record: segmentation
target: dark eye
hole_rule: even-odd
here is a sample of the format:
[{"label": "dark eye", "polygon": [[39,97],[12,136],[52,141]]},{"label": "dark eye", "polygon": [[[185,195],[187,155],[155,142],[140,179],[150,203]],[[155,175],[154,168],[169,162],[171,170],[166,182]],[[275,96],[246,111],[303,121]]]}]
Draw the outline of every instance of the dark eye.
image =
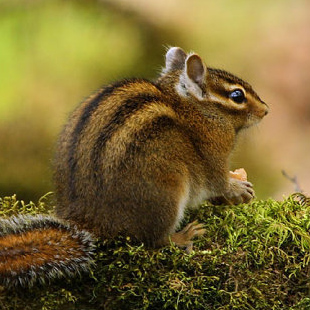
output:
[{"label": "dark eye", "polygon": [[233,100],[233,101],[237,103],[241,103],[245,102],[245,96],[242,90],[240,89],[236,89],[234,90],[229,94],[229,98]]}]

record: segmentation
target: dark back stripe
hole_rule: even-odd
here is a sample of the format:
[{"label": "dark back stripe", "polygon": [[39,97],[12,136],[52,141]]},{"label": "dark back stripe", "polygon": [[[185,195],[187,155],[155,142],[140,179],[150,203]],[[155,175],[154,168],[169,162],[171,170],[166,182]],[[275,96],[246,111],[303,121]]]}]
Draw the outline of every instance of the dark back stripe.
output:
[{"label": "dark back stripe", "polygon": [[71,137],[71,141],[68,150],[69,157],[68,161],[70,178],[69,179],[69,197],[73,202],[76,198],[76,192],[75,179],[76,169],[77,163],[75,155],[77,150],[78,143],[81,133],[87,124],[90,118],[93,113],[98,107],[102,101],[106,100],[115,90],[126,85],[140,81],[142,81],[138,79],[132,79],[128,80],[122,80],[104,88],[104,89],[100,91],[96,97],[87,104],[82,113],[80,118],[75,127]]},{"label": "dark back stripe", "polygon": [[164,116],[159,116],[153,119],[153,121],[148,124],[139,131],[135,135],[134,139],[127,145],[126,149],[126,153],[124,157],[124,162],[126,162],[126,158],[133,157],[144,147],[146,142],[156,138],[164,132],[175,129],[185,137],[187,137],[189,142],[191,143],[195,152],[202,161],[205,157],[201,148],[201,141],[197,138],[195,133],[189,129],[187,129],[176,121],[176,120],[166,115],[162,115]]},{"label": "dark back stripe", "polygon": [[[126,147],[126,151],[120,159],[118,168],[126,171],[128,168],[127,164],[136,162],[137,156],[146,146],[146,142],[155,139],[161,135],[162,133],[179,126],[171,117],[164,115],[154,118],[150,123],[146,123],[139,131],[135,132],[133,139],[127,142]],[[99,172],[96,179],[96,183],[97,191],[99,194],[103,192],[102,190],[104,182],[104,174]]]},{"label": "dark back stripe", "polygon": [[160,101],[160,97],[151,94],[144,93],[131,97],[124,101],[124,104],[120,106],[114,114],[111,119],[101,130],[99,135],[93,148],[92,159],[94,166],[93,168],[95,172],[99,170],[100,166],[100,161],[102,158],[103,151],[107,142],[119,128],[123,126],[127,119],[137,111],[141,109],[149,103],[158,102]]},{"label": "dark back stripe", "polygon": [[126,153],[125,157],[135,155],[142,148],[143,148],[146,142],[154,139],[163,133],[169,130],[180,127],[178,123],[171,117],[166,115],[162,115],[155,118],[149,123],[145,125],[142,129],[135,133],[134,139],[127,145],[126,149]]}]

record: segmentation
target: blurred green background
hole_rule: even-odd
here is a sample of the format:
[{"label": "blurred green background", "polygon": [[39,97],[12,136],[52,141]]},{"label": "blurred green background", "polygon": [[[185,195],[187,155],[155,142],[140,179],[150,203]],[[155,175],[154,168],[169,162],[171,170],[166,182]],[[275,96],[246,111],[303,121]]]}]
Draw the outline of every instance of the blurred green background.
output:
[{"label": "blurred green background", "polygon": [[0,196],[17,193],[20,199],[34,200],[53,188],[51,166],[55,141],[70,112],[80,101],[102,85],[124,77],[138,76],[155,79],[162,65],[166,45],[182,46],[186,51],[194,51],[201,55],[209,66],[222,68],[235,74],[250,82],[259,94],[270,106],[270,113],[258,127],[250,130],[241,138],[232,160],[232,168],[243,167],[248,171],[249,179],[254,183],[258,198],[280,197],[293,191],[295,186],[281,175],[282,168],[292,176],[296,175],[301,187],[309,193],[310,185],[310,68],[310,1],[294,0],[255,1],[235,0],[206,1],[200,0],[164,0],[148,1],[144,0],[78,1],[0,0]]}]

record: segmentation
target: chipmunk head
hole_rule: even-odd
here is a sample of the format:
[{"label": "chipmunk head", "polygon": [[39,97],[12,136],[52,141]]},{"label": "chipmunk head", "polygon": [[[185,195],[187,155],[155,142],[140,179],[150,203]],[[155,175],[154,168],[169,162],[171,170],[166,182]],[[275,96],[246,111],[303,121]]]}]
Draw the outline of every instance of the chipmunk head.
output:
[{"label": "chipmunk head", "polygon": [[173,47],[168,50],[166,57],[166,65],[162,74],[169,74],[169,72],[178,72],[178,78],[175,84],[175,90],[183,98],[197,101],[201,107],[205,106],[207,108],[211,105],[215,106],[224,113],[232,115],[232,119],[237,130],[251,126],[259,122],[268,112],[268,107],[259,97],[249,84],[241,79],[223,70],[215,69],[207,67],[198,54],[186,54],[181,48]]}]

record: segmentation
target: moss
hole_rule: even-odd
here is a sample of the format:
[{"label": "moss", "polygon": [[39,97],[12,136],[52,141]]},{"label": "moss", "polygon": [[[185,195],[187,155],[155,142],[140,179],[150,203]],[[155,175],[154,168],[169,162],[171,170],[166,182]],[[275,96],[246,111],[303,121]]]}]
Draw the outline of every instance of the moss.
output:
[{"label": "moss", "polygon": [[[303,194],[295,194],[280,202],[272,199],[234,206],[215,206],[206,204],[186,215],[183,225],[195,219],[205,223],[208,233],[202,238],[195,241],[194,250],[191,254],[187,254],[182,250],[172,245],[156,250],[147,248],[142,244],[136,244],[128,238],[120,237],[115,240],[98,240],[96,256],[97,266],[82,278],[68,279],[56,282],[48,287],[40,286],[29,289],[17,289],[7,292],[3,287],[0,293],[0,309],[153,309],[248,309],[288,309],[293,310],[310,309],[310,300],[309,296],[310,284],[309,276],[310,272],[310,201]],[[0,214],[9,215],[21,210],[23,212],[50,212],[51,209],[44,199],[35,206],[31,203],[28,208],[14,197],[1,199]],[[9,211],[10,207],[15,210]]]},{"label": "moss", "polygon": [[49,192],[40,198],[37,204],[31,201],[27,204],[22,200],[17,200],[16,195],[9,197],[9,196],[2,198],[0,196],[0,217],[7,217],[19,214],[30,214],[34,215],[39,213],[47,214],[52,213],[54,208],[52,205],[52,192]]}]

